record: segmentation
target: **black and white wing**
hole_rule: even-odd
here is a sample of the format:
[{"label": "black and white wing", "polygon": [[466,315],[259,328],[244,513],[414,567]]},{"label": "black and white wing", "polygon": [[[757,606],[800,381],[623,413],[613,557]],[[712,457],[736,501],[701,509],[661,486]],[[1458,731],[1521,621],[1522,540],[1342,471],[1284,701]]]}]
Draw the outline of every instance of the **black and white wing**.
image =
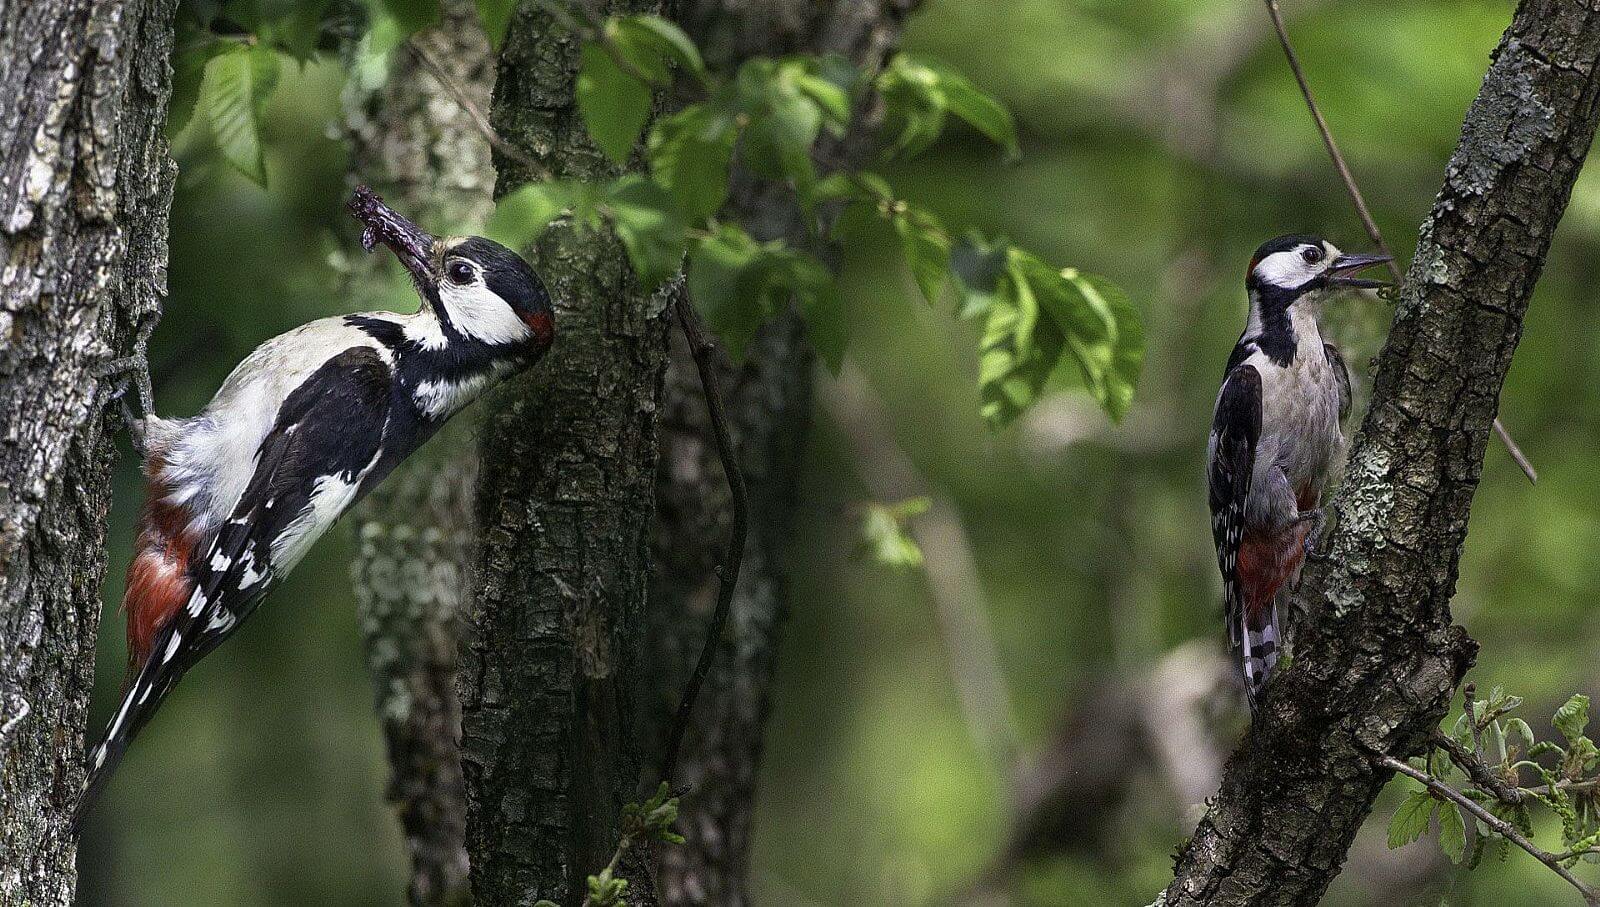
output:
[{"label": "black and white wing", "polygon": [[1337,348],[1332,343],[1324,343],[1324,350],[1326,358],[1334,373],[1340,391],[1339,418],[1341,425],[1345,422],[1351,412],[1353,396],[1351,379],[1345,359]]},{"label": "black and white wing", "polygon": [[[1262,381],[1254,365],[1239,363],[1229,371],[1217,400],[1209,445],[1208,486],[1214,545],[1224,586],[1226,618],[1231,642],[1242,658],[1247,688],[1253,705],[1255,692],[1275,659],[1276,638],[1270,617],[1249,623],[1267,623],[1260,627],[1247,626],[1244,591],[1239,574],[1239,557],[1257,447],[1262,428]],[[1275,637],[1264,641],[1263,630]]]},{"label": "black and white wing", "polygon": [[79,816],[115,767],[131,742],[184,673],[235,631],[270,589],[357,497],[380,458],[390,411],[393,371],[378,349],[363,346],[346,349],[323,364],[285,399],[274,424],[258,448],[252,478],[208,548],[190,560],[194,589],[187,603],[156,636],[149,657],[126,690],[105,737],[94,753]]}]

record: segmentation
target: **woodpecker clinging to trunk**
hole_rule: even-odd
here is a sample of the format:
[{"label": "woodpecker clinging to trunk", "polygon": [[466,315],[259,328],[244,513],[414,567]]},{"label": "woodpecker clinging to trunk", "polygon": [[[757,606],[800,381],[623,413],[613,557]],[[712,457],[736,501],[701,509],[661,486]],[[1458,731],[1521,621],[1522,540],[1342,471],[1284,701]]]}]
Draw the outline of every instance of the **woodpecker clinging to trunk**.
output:
[{"label": "woodpecker clinging to trunk", "polygon": [[1341,354],[1321,337],[1318,320],[1324,299],[1338,287],[1378,287],[1386,284],[1353,276],[1359,271],[1389,259],[1380,255],[1347,255],[1317,236],[1288,235],[1263,243],[1251,260],[1245,280],[1250,305],[1247,325],[1227,363],[1209,439],[1207,472],[1214,541],[1224,585],[1226,618],[1230,640],[1240,660],[1252,712],[1277,658],[1283,640],[1275,602],[1279,590],[1297,575],[1319,522],[1322,491],[1344,448],[1342,422],[1350,407],[1350,380]]},{"label": "woodpecker clinging to trunk", "polygon": [[103,740],[93,752],[78,818],[114,769],[131,741],[184,673],[237,629],[271,587],[287,573],[337,518],[434,433],[439,426],[492,385],[538,361],[553,341],[554,324],[550,298],[540,278],[518,254],[485,238],[437,239],[389,208],[365,186],[349,201],[349,212],[364,224],[363,247],[386,244],[409,272],[422,304],[414,315],[379,312],[320,319],[264,343],[235,369],[199,416],[165,420],[146,413],[129,424],[144,461],[147,491],[125,593],[130,678]]}]

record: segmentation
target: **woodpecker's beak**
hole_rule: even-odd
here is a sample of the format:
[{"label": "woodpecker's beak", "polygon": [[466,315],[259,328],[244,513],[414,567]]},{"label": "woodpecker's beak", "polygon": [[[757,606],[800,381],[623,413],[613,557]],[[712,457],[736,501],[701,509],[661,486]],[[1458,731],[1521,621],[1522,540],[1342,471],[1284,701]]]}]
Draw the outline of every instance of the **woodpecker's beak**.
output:
[{"label": "woodpecker's beak", "polygon": [[357,187],[347,206],[348,211],[364,225],[361,244],[369,252],[379,243],[387,245],[419,284],[432,285],[437,283],[433,262],[434,237],[384,203],[374,191],[365,185]]},{"label": "woodpecker's beak", "polygon": [[1340,287],[1363,288],[1379,288],[1391,286],[1390,282],[1354,277],[1356,273],[1376,265],[1392,261],[1391,256],[1376,254],[1341,254],[1332,263],[1326,272],[1326,278],[1329,285]]}]

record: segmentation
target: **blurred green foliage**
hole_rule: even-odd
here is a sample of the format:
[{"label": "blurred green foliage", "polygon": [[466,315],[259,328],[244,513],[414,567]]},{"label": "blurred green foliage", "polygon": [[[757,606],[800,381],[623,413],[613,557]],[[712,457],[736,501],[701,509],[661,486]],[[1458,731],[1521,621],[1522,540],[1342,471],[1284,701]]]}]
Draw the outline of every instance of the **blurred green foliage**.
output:
[{"label": "blurred green foliage", "polygon": [[[847,248],[843,284],[852,358],[887,402],[892,432],[934,489],[957,507],[973,540],[1022,740],[1036,750],[1109,679],[1140,676],[1173,647],[1196,638],[1222,645],[1220,606],[1200,475],[1210,408],[1222,365],[1243,323],[1243,263],[1262,238],[1315,229],[1346,249],[1366,244],[1255,3],[1199,0],[929,0],[908,31],[907,50],[946,61],[1015,113],[1021,156],[1015,165],[981,133],[953,128],[924,155],[885,171],[897,193],[942,218],[1108,276],[1143,314],[1149,352],[1138,398],[1117,427],[1082,393],[1080,376],[1053,375],[1039,405],[997,435],[984,428],[978,386],[981,328],[926,307],[893,231],[864,234]],[[334,532],[229,644],[197,668],[138,742],[91,824],[83,854],[82,904],[397,904],[406,860],[381,795],[385,775],[348,585],[349,540]],[[762,905],[947,903],[987,865],[1008,835],[1008,789],[968,734],[921,573],[877,568],[853,556],[863,501],[847,444],[823,413],[810,448],[791,560],[794,598],[781,656],[756,826],[755,887]],[[1530,714],[1550,714],[1574,692],[1600,692],[1600,612],[1592,606],[1600,569],[1600,481],[1592,450],[1600,431],[1600,331],[1592,297],[1600,275],[1600,175],[1584,173],[1551,253],[1503,399],[1502,415],[1542,473],[1536,488],[1491,444],[1465,553],[1455,615],[1484,646],[1473,679],[1527,696]],[[341,212],[346,161],[327,124],[337,119],[342,69],[286,64],[262,117],[268,192],[231,170],[202,122],[206,101],[176,143],[182,170],[173,222],[170,303],[152,347],[163,411],[194,413],[233,365],[260,340],[321,315],[370,307],[378,290],[344,290],[336,250],[353,251],[355,231]],[[1284,4],[1310,79],[1391,244],[1404,256],[1437,189],[1463,115],[1513,5],[1507,0],[1301,0]],[[1095,834],[1024,872],[1014,891],[1022,904],[1146,904],[1170,875],[1170,855],[1196,815],[1153,773]],[[1469,872],[1451,866],[1431,839],[1390,852],[1385,827],[1406,793],[1396,784],[1385,795],[1328,899],[1330,904],[1550,904],[1572,899],[1560,879],[1517,853]],[[1354,299],[1329,306],[1328,322],[1358,376],[1383,339],[1387,307]],[[131,460],[120,471],[107,601],[118,601],[138,488]],[[102,720],[121,679],[121,621],[107,608],[95,719]]]}]

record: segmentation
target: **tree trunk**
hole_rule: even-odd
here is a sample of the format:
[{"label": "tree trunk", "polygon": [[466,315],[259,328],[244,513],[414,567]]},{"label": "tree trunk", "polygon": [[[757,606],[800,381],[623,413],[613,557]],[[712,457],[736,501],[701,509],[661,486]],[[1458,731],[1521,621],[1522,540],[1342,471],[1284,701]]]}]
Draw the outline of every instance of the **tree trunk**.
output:
[{"label": "tree trunk", "polygon": [[[475,597],[461,651],[462,755],[468,794],[468,840],[474,896],[482,904],[528,903],[543,897],[563,904],[581,901],[585,876],[604,867],[617,845],[619,808],[636,797],[640,763],[632,718],[640,672],[662,381],[667,354],[668,291],[642,293],[619,244],[608,232],[583,236],[559,224],[540,238],[531,259],[553,293],[558,313],[558,339],[545,363],[492,396],[484,412],[478,509],[481,532]],[[522,4],[513,20],[500,58],[491,117],[500,136],[534,157],[544,173],[499,156],[500,193],[541,177],[602,181],[619,173],[587,139],[573,101],[579,42],[535,4]],[[653,904],[649,882],[635,860],[623,866],[631,903]],[[655,3],[633,0],[605,3],[607,13],[656,12]]]},{"label": "tree trunk", "polygon": [[[396,807],[413,864],[408,896],[414,904],[458,904],[470,900],[465,834],[466,808],[459,753],[460,711],[456,688],[458,617],[468,598],[474,497],[479,465],[473,434],[480,410],[476,407],[460,415],[379,487],[356,511],[353,522],[358,544],[354,572],[358,609],[392,770],[388,796]],[[470,0],[444,0],[442,24],[411,39],[452,82],[449,88],[407,47],[396,50],[385,85],[370,90],[352,82],[345,97],[346,132],[352,144],[354,178],[372,185],[400,210],[435,232],[461,232],[483,222],[492,210],[493,170],[487,141],[453,91],[463,92],[479,110],[487,109],[494,76],[493,55]]]},{"label": "tree trunk", "polygon": [[165,285],[167,225],[175,173],[165,133],[173,0],[33,0],[0,4],[0,900],[0,906],[70,904],[76,879],[68,819],[82,780],[82,739],[92,681],[114,446],[104,417],[112,383],[96,377],[104,362],[129,354],[158,318]]},{"label": "tree trunk", "polygon": [[[662,849],[658,883],[663,904],[745,905],[755,796],[776,651],[787,598],[781,560],[792,528],[796,482],[811,412],[814,361],[799,318],[791,312],[764,326],[741,368],[722,361],[718,371],[751,500],[752,523],[732,614],[688,731],[676,781],[692,790],[682,803],[679,827],[688,842]],[[670,722],[699,651],[718,590],[717,575],[731,521],[727,484],[713,442],[696,371],[684,344],[675,341],[662,424],[662,459],[656,485],[659,512],[654,535],[657,569],[651,588],[647,676],[652,684],[643,718],[653,724],[651,757],[661,753]],[[747,58],[800,52],[841,54],[871,70],[896,48],[904,18],[916,4],[907,0],[811,2],[807,0],[685,0],[677,16],[717,71],[731,72]],[[758,237],[807,241],[799,215],[785,191],[747,181],[736,183],[728,213]],[[859,132],[828,153],[856,159],[866,149],[868,136]]]},{"label": "tree trunk", "polygon": [[1293,665],[1268,689],[1261,716],[1242,749],[1230,759],[1219,794],[1177,860],[1175,879],[1158,904],[1312,904],[1324,893],[1389,774],[1371,763],[1376,753],[1404,757],[1422,750],[1475,656],[1476,644],[1452,623],[1449,606],[1487,438],[1535,281],[1600,117],[1600,13],[1578,0],[1524,0],[1501,43],[1465,123],[1441,191],[1421,236],[1387,343],[1379,357],[1372,399],[1334,506],[1338,524],[1326,556],[1313,559],[1306,569]]}]

